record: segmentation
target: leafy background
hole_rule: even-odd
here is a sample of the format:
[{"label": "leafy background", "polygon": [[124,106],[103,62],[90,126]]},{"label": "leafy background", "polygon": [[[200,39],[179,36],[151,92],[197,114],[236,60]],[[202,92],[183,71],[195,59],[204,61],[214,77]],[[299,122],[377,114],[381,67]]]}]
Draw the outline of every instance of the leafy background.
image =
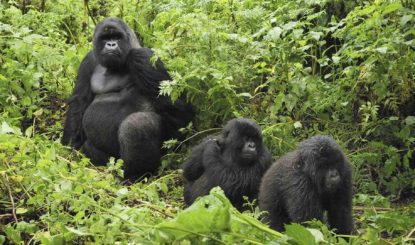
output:
[{"label": "leafy background", "polygon": [[[186,210],[183,203],[181,177],[177,168],[200,138],[219,129],[228,120],[235,117],[253,118],[261,125],[265,140],[275,159],[296,147],[298,142],[316,134],[331,134],[345,151],[354,168],[354,220],[357,228],[349,241],[354,244],[411,244],[415,239],[415,80],[415,6],[414,1],[348,0],[120,0],[50,1],[46,0],[1,0],[0,8],[0,243],[33,243],[52,244],[75,243],[141,243],[190,244],[195,243],[222,244],[306,244],[347,243],[344,239],[333,234],[324,224],[313,220],[307,228],[293,223],[283,234],[271,230],[257,219],[260,213],[253,202],[251,212],[237,213],[218,188]],[[174,99],[184,92],[197,109],[197,119],[183,130],[188,137],[182,142],[172,140],[165,142],[168,153],[157,176],[135,183],[122,183],[121,161],[113,158],[105,168],[92,166],[87,158],[59,143],[66,108],[65,100],[70,96],[80,62],[91,48],[91,38],[95,23],[109,16],[117,16],[123,19],[135,30],[144,46],[153,48],[168,68],[174,83],[162,84],[162,91]]]}]

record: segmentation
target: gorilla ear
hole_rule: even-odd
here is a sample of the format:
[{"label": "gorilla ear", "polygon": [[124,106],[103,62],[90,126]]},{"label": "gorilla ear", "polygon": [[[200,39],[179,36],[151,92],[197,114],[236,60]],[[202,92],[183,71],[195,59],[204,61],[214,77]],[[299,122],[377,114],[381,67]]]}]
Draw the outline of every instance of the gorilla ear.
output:
[{"label": "gorilla ear", "polygon": [[300,169],[298,170],[302,169],[302,168],[304,165],[303,159],[302,161],[300,158],[295,162],[294,167],[296,169]]},{"label": "gorilla ear", "polygon": [[227,130],[222,133],[223,139],[223,141],[225,137],[226,138],[229,136],[230,130]]},{"label": "gorilla ear", "polygon": [[225,144],[225,138],[221,136],[216,139],[216,140],[220,148],[223,149],[223,148]]}]

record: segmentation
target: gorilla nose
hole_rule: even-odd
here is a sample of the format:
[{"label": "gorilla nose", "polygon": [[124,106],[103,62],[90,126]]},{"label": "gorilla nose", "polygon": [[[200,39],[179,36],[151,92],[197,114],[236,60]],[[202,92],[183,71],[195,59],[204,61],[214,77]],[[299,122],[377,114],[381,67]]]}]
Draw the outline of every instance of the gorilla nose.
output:
[{"label": "gorilla nose", "polygon": [[106,48],[109,49],[113,49],[117,48],[118,45],[117,42],[113,41],[110,41],[106,43]]},{"label": "gorilla nose", "polygon": [[331,171],[330,174],[330,178],[337,178],[339,174],[338,175],[338,171]]},{"label": "gorilla nose", "polygon": [[254,142],[249,142],[248,144],[248,148],[252,150],[255,150],[256,146]]}]

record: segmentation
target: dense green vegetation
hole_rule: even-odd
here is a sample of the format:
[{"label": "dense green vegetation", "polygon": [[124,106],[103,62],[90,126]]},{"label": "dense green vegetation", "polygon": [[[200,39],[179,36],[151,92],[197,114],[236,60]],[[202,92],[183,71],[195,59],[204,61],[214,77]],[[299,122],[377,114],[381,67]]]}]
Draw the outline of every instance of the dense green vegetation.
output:
[{"label": "dense green vegetation", "polygon": [[[176,169],[200,138],[218,129],[229,119],[235,117],[253,118],[261,125],[266,143],[275,159],[294,148],[298,142],[315,134],[330,134],[343,147],[354,168],[354,216],[356,231],[350,242],[354,244],[410,244],[415,241],[415,4],[409,0],[195,0],[106,0],[74,1],[22,0],[0,1],[0,242],[57,244],[70,243],[166,243],[287,244],[348,243],[319,222],[311,222],[309,226],[290,225],[283,234],[271,230],[257,219],[260,213],[253,203],[252,212],[238,213],[218,189],[186,210],[183,205],[180,172]],[[163,167],[156,176],[137,183],[122,183],[121,161],[113,158],[107,167],[93,167],[87,158],[59,143],[66,109],[65,100],[71,93],[80,61],[91,48],[91,36],[96,23],[108,16],[117,16],[125,20],[138,34],[144,46],[153,48],[169,69],[174,81],[162,85],[162,91],[175,99],[184,91],[197,110],[197,119],[184,130],[188,138],[182,142],[172,140],[165,143],[170,152],[163,158]]]}]

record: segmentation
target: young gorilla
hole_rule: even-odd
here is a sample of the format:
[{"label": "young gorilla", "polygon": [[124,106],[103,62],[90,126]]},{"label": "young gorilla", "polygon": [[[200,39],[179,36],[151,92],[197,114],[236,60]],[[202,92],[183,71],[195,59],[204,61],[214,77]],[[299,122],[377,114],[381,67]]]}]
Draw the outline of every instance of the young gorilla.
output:
[{"label": "young gorilla", "polygon": [[207,195],[213,187],[219,186],[223,189],[225,194],[235,207],[240,211],[244,210],[243,205],[243,196],[247,196],[251,200],[257,198],[261,178],[272,162],[272,156],[262,141],[261,128],[254,122],[247,119],[233,119],[228,122],[219,136],[209,136],[193,149],[191,156],[186,160],[182,166],[185,181],[184,192],[184,198],[187,205],[191,205],[197,197]]},{"label": "young gorilla", "polygon": [[323,221],[324,211],[327,211],[329,225],[333,228],[337,228],[337,233],[342,234],[350,234],[353,228],[352,217],[352,194],[351,167],[343,153],[339,147],[331,137],[325,136],[316,136],[300,143],[298,149],[285,155],[272,165],[263,178],[260,189],[259,200],[259,205],[262,210],[268,211],[269,215],[266,218],[272,228],[281,231],[284,224],[292,222],[300,223],[315,218]]},{"label": "young gorilla", "polygon": [[163,65],[158,59],[154,65],[149,61],[153,53],[149,48],[141,48],[135,34],[122,20],[115,18],[108,18],[97,25],[94,32],[93,43],[93,51],[89,52],[82,62],[79,70],[76,84],[72,95],[69,101],[69,108],[63,133],[62,143],[78,149],[82,147],[82,151],[89,157],[94,164],[106,164],[110,155],[124,160],[125,177],[130,178],[137,177],[145,173],[155,171],[160,164],[161,146],[164,139],[177,136],[177,129],[183,127],[189,123],[193,116],[192,107],[180,98],[174,104],[168,97],[159,95],[159,85],[161,81],[171,79]]}]

